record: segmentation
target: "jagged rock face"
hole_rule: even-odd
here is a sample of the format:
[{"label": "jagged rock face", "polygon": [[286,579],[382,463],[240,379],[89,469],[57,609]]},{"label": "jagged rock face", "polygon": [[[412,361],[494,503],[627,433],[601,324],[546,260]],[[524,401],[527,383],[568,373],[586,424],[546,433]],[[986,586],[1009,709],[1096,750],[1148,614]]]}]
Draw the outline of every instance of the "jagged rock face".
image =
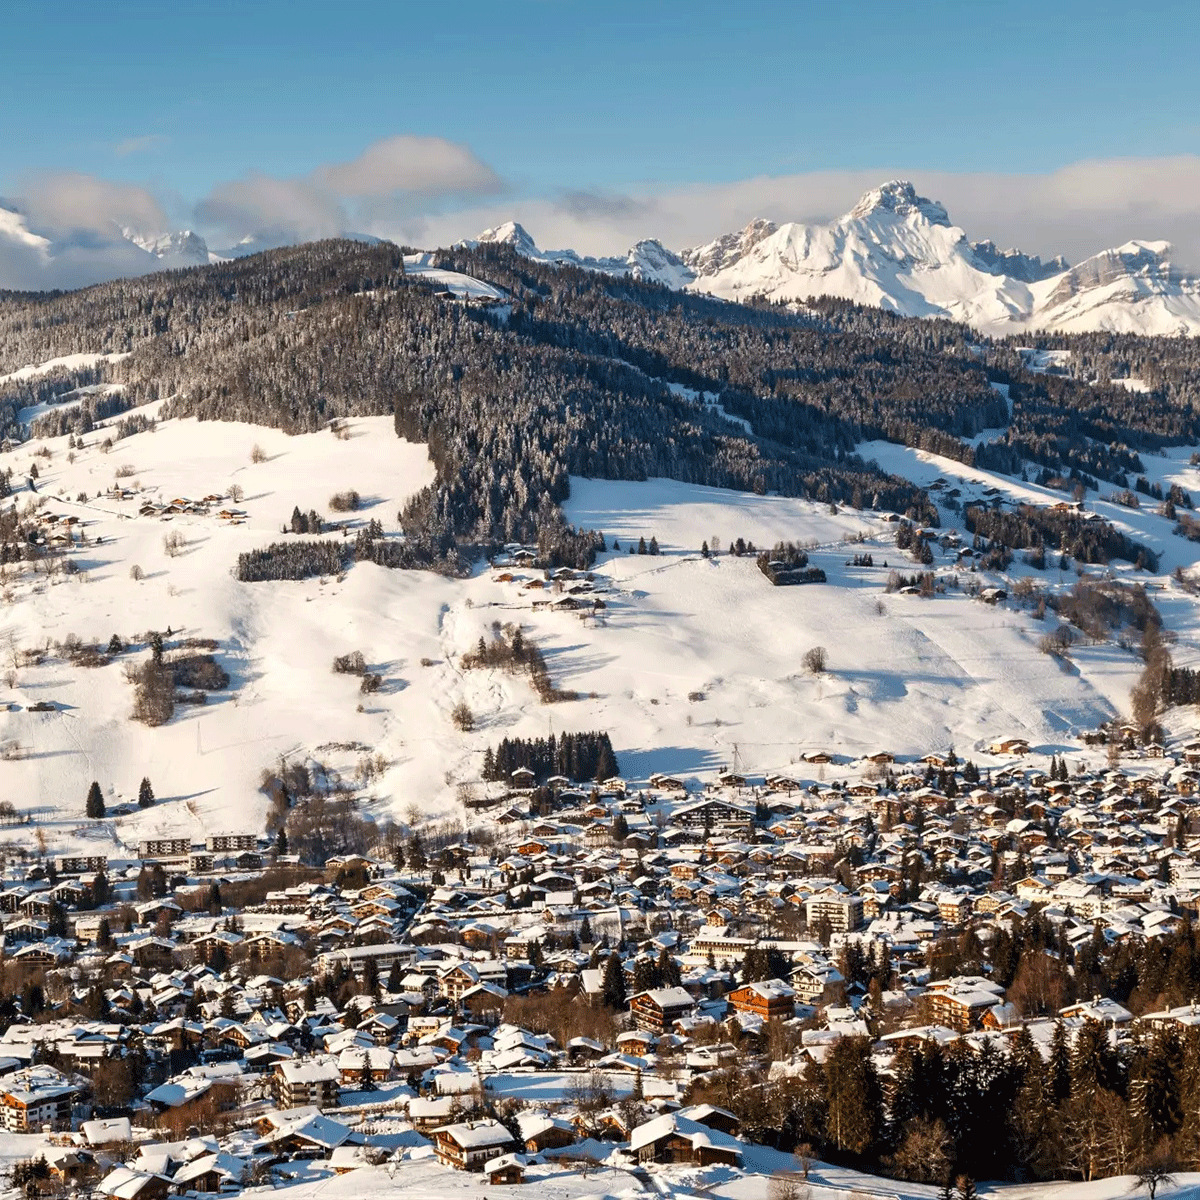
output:
[{"label": "jagged rock face", "polygon": [[1058,256],[1046,263],[1037,255],[1027,255],[1016,249],[1000,250],[991,240],[971,243],[971,249],[982,268],[994,274],[1007,276],[1028,283],[1034,283],[1069,270],[1069,264],[1065,258]]},{"label": "jagged rock face", "polygon": [[738,262],[758,244],[776,232],[779,228],[774,222],[761,218],[753,221],[740,231],[724,235],[712,242],[700,247],[684,249],[680,255],[681,260],[699,276],[714,275]]},{"label": "jagged rock face", "polygon": [[1084,292],[1137,278],[1162,286],[1182,286],[1185,282],[1183,275],[1169,261],[1170,246],[1164,242],[1149,243],[1132,242],[1114,249],[1107,250],[1086,260],[1065,272],[1048,298],[1048,304],[1062,303]]}]

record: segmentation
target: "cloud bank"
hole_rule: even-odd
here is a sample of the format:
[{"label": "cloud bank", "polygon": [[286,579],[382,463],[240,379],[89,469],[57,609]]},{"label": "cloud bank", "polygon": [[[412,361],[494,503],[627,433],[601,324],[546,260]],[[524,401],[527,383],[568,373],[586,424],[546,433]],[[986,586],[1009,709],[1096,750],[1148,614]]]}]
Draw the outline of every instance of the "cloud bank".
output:
[{"label": "cloud bank", "polygon": [[351,161],[323,165],[303,177],[281,178],[257,174],[218,186],[196,206],[197,225],[233,242],[249,236],[260,242],[284,242],[333,236],[349,229],[370,233],[379,222],[406,219],[452,200],[499,192],[504,186],[499,176],[466,146],[436,137],[397,135],[374,142]]},{"label": "cloud bank", "polygon": [[[466,146],[437,137],[397,135],[373,143],[349,161],[321,165],[306,175],[286,178],[256,173],[218,184],[193,207],[191,224],[202,232],[216,251],[247,238],[260,247],[334,236],[350,231],[367,232],[381,222],[391,223],[500,192],[505,185],[495,171]],[[173,227],[162,202],[150,188],[77,173],[29,175],[18,183],[13,200],[0,202],[21,215],[3,214],[0,220],[0,287],[25,290],[81,286],[107,279],[160,270],[162,262],[127,239],[125,230],[147,238],[162,235]],[[158,147],[164,140],[151,135],[122,142],[113,151],[121,157]]]},{"label": "cloud bank", "polygon": [[[469,147],[441,138],[401,134],[374,142],[349,161],[322,164],[304,175],[284,178],[257,173],[217,184],[192,208],[192,221],[216,251],[248,237],[261,247],[356,232],[428,247],[449,244],[507,220],[519,220],[545,249],[572,248],[587,254],[617,254],[642,238],[655,237],[674,249],[701,244],[761,217],[782,221],[825,222],[849,210],[863,192],[889,178],[910,178],[923,194],[942,202],[968,236],[1046,256],[1062,253],[1073,262],[1133,238],[1172,241],[1178,265],[1200,272],[1200,155],[1084,161],[1047,173],[958,173],[920,170],[898,162],[860,170],[801,173],[668,187],[649,182],[616,190],[566,186],[552,195],[520,195]],[[64,173],[26,177],[15,191],[25,231],[44,236],[50,244],[11,235],[10,222],[0,221],[0,288],[68,287],[156,269],[162,264],[121,236],[122,227],[155,235],[171,228],[163,201],[149,188],[79,174]]]}]

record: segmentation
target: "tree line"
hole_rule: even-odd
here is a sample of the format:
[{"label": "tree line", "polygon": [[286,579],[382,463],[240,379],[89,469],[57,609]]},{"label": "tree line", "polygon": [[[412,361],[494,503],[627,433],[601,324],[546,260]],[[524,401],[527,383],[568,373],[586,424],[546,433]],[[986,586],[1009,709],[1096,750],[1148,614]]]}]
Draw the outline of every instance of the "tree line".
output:
[{"label": "tree line", "polygon": [[619,767],[608,732],[550,734],[547,738],[504,738],[494,750],[489,746],[485,752],[482,775],[485,780],[509,782],[514,771],[524,768],[532,771],[536,782],[542,782],[556,774],[577,782],[605,780],[619,775]]}]

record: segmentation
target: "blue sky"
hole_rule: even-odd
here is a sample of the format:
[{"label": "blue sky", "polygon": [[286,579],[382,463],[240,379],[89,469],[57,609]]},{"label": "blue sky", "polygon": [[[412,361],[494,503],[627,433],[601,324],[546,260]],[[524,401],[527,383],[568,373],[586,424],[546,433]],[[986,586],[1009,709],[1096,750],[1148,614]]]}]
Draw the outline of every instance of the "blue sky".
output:
[{"label": "blue sky", "polygon": [[[660,197],[725,190],[752,179],[819,179],[822,185],[761,194],[764,203],[808,209],[767,216],[829,216],[862,179],[892,168],[963,191],[970,216],[987,179],[1033,180],[1087,162],[1193,160],[1200,154],[1200,124],[1192,100],[1200,5],[1160,0],[1151,6],[1058,0],[777,3],[768,0],[574,3],[564,0],[416,3],[225,0],[19,0],[7,7],[0,70],[0,192],[36,209],[45,179],[70,172],[143,189],[173,225],[246,219],[250,193],[241,185],[234,210],[223,188],[238,181],[303,180],[329,198],[328,168],[398,134],[415,139],[393,148],[389,178],[336,197],[337,219],[430,234],[505,212],[548,214],[551,230],[598,242],[631,232],[638,219],[664,213]],[[402,154],[438,154],[436,142],[452,143],[480,169],[422,176],[417,188],[406,187]],[[1153,168],[1141,194],[1116,196],[1115,211],[1153,207]],[[682,237],[702,234],[695,219],[668,215]],[[739,204],[727,202],[718,215],[740,217]],[[1054,231],[1030,229],[1035,241]]]}]

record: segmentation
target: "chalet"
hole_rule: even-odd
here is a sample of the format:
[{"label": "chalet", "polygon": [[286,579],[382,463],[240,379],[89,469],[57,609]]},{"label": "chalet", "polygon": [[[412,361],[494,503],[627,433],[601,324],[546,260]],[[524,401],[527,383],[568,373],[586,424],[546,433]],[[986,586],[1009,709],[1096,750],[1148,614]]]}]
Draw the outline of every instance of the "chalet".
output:
[{"label": "chalet", "polygon": [[1024,739],[1011,737],[992,742],[989,747],[990,753],[994,755],[1024,755],[1030,752],[1030,743]]},{"label": "chalet", "polygon": [[228,1153],[218,1152],[201,1156],[179,1167],[172,1179],[172,1190],[178,1193],[191,1193],[212,1194],[237,1189],[242,1183],[246,1173],[247,1165],[245,1161]]},{"label": "chalet", "polygon": [[314,1106],[303,1106],[295,1110],[271,1111],[263,1114],[255,1124],[263,1140],[255,1146],[255,1150],[263,1150],[274,1155],[327,1159],[341,1146],[361,1143],[363,1136],[338,1121],[323,1114]]},{"label": "chalet", "polygon": [[970,916],[973,908],[973,896],[967,892],[952,892],[948,891],[940,894],[937,901],[939,915],[942,920],[950,925],[960,924]]},{"label": "chalet", "polygon": [[795,1014],[796,991],[781,980],[773,979],[746,984],[732,991],[726,998],[737,1012],[754,1014],[764,1020],[789,1019]]},{"label": "chalet", "polygon": [[803,1002],[809,1004],[824,1004],[841,1000],[844,993],[844,980],[842,974],[832,964],[821,962],[808,962],[798,966],[792,974],[791,981],[798,998]]},{"label": "chalet", "polygon": [[114,1200],[165,1200],[171,1182],[165,1175],[139,1170],[126,1166],[117,1166],[97,1184],[96,1191],[98,1195],[110,1197]]},{"label": "chalet", "polygon": [[1003,989],[985,979],[964,978],[940,981],[932,986],[923,998],[929,1021],[963,1032],[980,1028],[985,1014],[1003,998]]},{"label": "chalet", "polygon": [[525,1111],[515,1115],[525,1153],[534,1154],[550,1149],[557,1149],[573,1144],[576,1139],[576,1132],[573,1126],[567,1121],[535,1112]]},{"label": "chalet", "polygon": [[695,1002],[690,993],[681,986],[646,990],[631,997],[629,1003],[630,1011],[637,1028],[657,1033],[667,1032],[678,1019],[690,1015]]},{"label": "chalet", "polygon": [[842,890],[836,892],[831,890],[816,893],[805,902],[806,918],[811,929],[827,921],[832,932],[852,932],[863,923],[863,900],[861,896]]},{"label": "chalet", "polygon": [[783,792],[788,793],[800,790],[800,783],[793,778],[782,775],[774,774],[766,777],[765,784],[769,791],[776,792]]},{"label": "chalet", "polygon": [[477,1121],[456,1123],[433,1130],[436,1156],[444,1165],[460,1170],[482,1171],[486,1163],[516,1149],[515,1139],[506,1127],[494,1119],[485,1119]]},{"label": "chalet", "polygon": [[356,1046],[343,1050],[339,1056],[337,1062],[343,1084],[356,1088],[363,1076],[364,1069],[369,1069],[371,1078],[375,1082],[386,1081],[391,1077],[393,1070],[394,1056],[391,1050],[381,1046],[360,1047]]},{"label": "chalet", "polygon": [[707,798],[682,807],[673,814],[673,820],[684,828],[691,829],[733,823],[744,825],[753,821],[755,813],[754,807],[739,805],[723,799]]},{"label": "chalet", "polygon": [[483,1169],[489,1184],[495,1186],[520,1184],[524,1182],[525,1160],[523,1156],[513,1153],[501,1155],[486,1162]]},{"label": "chalet", "polygon": [[648,782],[651,788],[659,790],[686,793],[687,789],[686,783],[678,778],[657,773],[651,775]]},{"label": "chalet", "polygon": [[635,1128],[630,1135],[630,1149],[641,1163],[675,1163],[702,1166],[717,1164],[740,1166],[743,1160],[742,1145],[738,1138],[676,1113],[667,1113]]}]

